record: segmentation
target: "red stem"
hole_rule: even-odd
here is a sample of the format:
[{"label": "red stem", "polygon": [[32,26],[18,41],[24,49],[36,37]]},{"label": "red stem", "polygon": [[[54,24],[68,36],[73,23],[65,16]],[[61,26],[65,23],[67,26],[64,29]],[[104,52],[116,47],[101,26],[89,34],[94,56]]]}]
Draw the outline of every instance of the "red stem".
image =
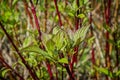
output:
[{"label": "red stem", "polygon": [[17,73],[12,67],[8,65],[8,62],[7,64],[1,56],[0,59],[0,60],[3,65],[8,68],[12,70],[11,71],[15,73],[20,79],[20,80],[24,80],[24,78]]},{"label": "red stem", "polygon": [[36,77],[35,75],[28,64],[27,63],[24,58],[21,54],[19,50],[15,44],[14,43],[10,36],[5,29],[2,23],[0,21],[0,25],[2,29],[6,35],[13,46],[21,59],[24,65],[25,65],[33,79],[35,80],[39,80],[37,79],[37,75]]},{"label": "red stem", "polygon": [[50,75],[50,80],[54,80],[52,70],[51,72],[51,67],[49,62],[47,61],[46,63],[49,75]]},{"label": "red stem", "polygon": [[92,53],[91,51],[92,57],[92,62],[94,66],[95,63],[95,57],[94,52],[94,48],[92,46]]},{"label": "red stem", "polygon": [[[93,36],[93,32],[92,21],[92,13],[90,12],[89,24],[90,24],[91,36]],[[92,45],[92,49],[91,53],[92,57],[92,64],[95,65],[95,57],[93,43]]]},{"label": "red stem", "polygon": [[75,30],[78,30],[79,26],[78,28],[79,24],[79,19],[77,17],[76,20]]},{"label": "red stem", "polygon": [[55,65],[56,75],[56,80],[58,80],[58,74],[57,65]]},{"label": "red stem", "polygon": [[31,6],[31,10],[35,21],[36,27],[38,31],[39,35],[39,39],[41,43],[41,33],[39,23],[38,19],[36,15],[36,12],[35,7],[32,1],[33,0],[30,0]]},{"label": "red stem", "polygon": [[[96,66],[95,59],[95,49],[93,45],[95,44],[93,42],[92,44],[91,53],[92,59],[91,57],[93,67],[95,64]],[[92,24],[93,20],[92,17],[92,13],[90,11],[89,24],[90,24],[91,36],[91,37],[95,36],[93,34],[93,28]],[[97,76],[96,71],[94,76],[95,80],[97,80]],[[91,9],[92,6],[93,5],[89,5]],[[88,1],[91,2],[91,0]]]},{"label": "red stem", "polygon": [[27,0],[23,0],[25,8],[26,13],[28,16],[30,20],[30,24],[33,26],[31,27],[35,27],[33,25],[32,16],[28,8],[28,3],[25,1]]},{"label": "red stem", "polygon": [[60,27],[62,27],[62,23],[60,13],[58,9],[57,2],[57,0],[54,0],[55,5],[57,14],[58,15]]},{"label": "red stem", "polygon": [[[74,63],[77,63],[77,59],[78,51],[79,46],[75,46],[74,48],[74,52],[75,52],[72,58],[70,65],[71,70],[72,74],[73,77],[74,75],[73,67]],[[77,31],[79,27],[79,18],[75,17],[76,21],[75,19],[75,31]],[[76,3],[79,8],[79,0],[76,0]],[[79,13],[79,9],[77,12],[77,16]]]},{"label": "red stem", "polygon": [[[54,0],[55,5],[57,14],[58,15],[60,27],[62,27],[62,23],[60,13],[58,9],[57,2],[57,0]],[[64,68],[65,67],[67,71],[67,72],[72,80],[75,80],[74,77],[73,77],[69,67],[68,64],[65,64]],[[59,56],[61,57],[59,58],[63,58],[64,56],[62,52]]]},{"label": "red stem", "polygon": [[64,68],[65,67],[68,74],[69,74],[70,78],[69,80],[75,80],[73,73],[71,72],[69,67],[68,64],[64,64]]},{"label": "red stem", "polygon": [[[35,7],[32,1],[33,0],[30,0],[31,5],[31,9],[33,14],[36,25],[37,30],[38,30],[39,36],[39,40],[41,43],[41,34],[42,36],[40,29],[38,18],[37,19]],[[53,72],[52,74],[50,63],[47,61],[46,63],[49,75],[50,75],[50,80],[53,80]],[[40,47],[41,48],[44,50],[45,50],[45,48],[43,44],[41,44]]]},{"label": "red stem", "polygon": [[[110,63],[110,59],[109,50],[109,46],[110,48],[109,44],[108,39],[109,41],[109,32],[107,30],[106,35],[106,66],[109,67],[108,63]],[[109,27],[110,25],[110,10],[111,0],[108,0],[107,4],[108,3],[106,8],[105,6],[105,13],[106,23]],[[105,3],[104,2],[104,4],[105,4]]]},{"label": "red stem", "polygon": [[73,66],[75,62],[77,62],[78,49],[78,47],[77,45],[74,49],[75,52],[72,58],[72,60],[70,64],[71,71],[73,72]]},{"label": "red stem", "polygon": [[[105,56],[106,60],[106,67],[108,67],[109,69],[110,65],[110,51],[109,53],[110,48],[109,41],[108,43],[109,37],[109,32],[107,30],[106,35],[106,46],[105,51],[106,49],[105,53],[106,52]],[[109,27],[110,25],[110,12],[111,0],[108,0],[107,3],[107,7],[106,5],[106,1],[104,0],[105,11],[104,15],[105,14],[106,23]],[[106,80],[109,80],[108,76],[106,76]]]}]

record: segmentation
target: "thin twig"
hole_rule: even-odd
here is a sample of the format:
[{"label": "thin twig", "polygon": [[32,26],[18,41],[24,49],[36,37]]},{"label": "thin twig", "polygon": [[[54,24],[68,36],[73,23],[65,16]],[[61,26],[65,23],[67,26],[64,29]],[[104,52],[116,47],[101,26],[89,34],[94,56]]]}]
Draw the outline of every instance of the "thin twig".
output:
[{"label": "thin twig", "polygon": [[37,79],[36,78],[36,77],[32,71],[30,67],[25,60],[21,54],[19,50],[15,44],[14,43],[10,36],[5,29],[2,23],[0,21],[0,25],[2,29],[8,38],[12,45],[15,49],[23,63],[26,67],[28,70],[30,74],[34,80],[39,80]]},{"label": "thin twig", "polygon": [[55,5],[57,14],[58,15],[60,27],[62,27],[62,23],[60,13],[58,9],[57,2],[57,0],[54,0]]},{"label": "thin twig", "polygon": [[14,72],[20,79],[21,80],[26,80],[21,76],[10,66],[9,65],[9,64],[5,62],[5,61],[0,55],[0,62],[7,68]]}]

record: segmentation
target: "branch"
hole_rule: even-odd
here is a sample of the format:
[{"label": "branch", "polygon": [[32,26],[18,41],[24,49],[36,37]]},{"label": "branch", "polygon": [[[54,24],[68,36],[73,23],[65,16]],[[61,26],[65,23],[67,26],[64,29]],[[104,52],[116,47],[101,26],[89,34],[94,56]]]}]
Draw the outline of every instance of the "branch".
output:
[{"label": "branch", "polygon": [[37,79],[36,78],[36,77],[34,73],[32,71],[30,67],[27,63],[24,58],[21,54],[19,50],[15,44],[14,43],[10,36],[5,29],[2,23],[0,21],[0,25],[2,29],[11,43],[12,45],[15,49],[18,54],[18,55],[22,61],[24,65],[25,65],[33,79],[35,80],[39,80]]},{"label": "branch", "polygon": [[57,14],[58,15],[60,27],[62,27],[62,23],[60,13],[58,9],[57,2],[57,0],[54,0],[55,5]]}]

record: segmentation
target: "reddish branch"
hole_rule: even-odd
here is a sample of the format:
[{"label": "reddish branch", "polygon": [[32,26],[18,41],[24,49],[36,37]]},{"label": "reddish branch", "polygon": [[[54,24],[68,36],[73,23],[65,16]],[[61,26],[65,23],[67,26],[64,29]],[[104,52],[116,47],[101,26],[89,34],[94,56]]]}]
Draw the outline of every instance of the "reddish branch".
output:
[{"label": "reddish branch", "polygon": [[[96,65],[95,60],[95,50],[93,46],[95,44],[92,43],[91,54],[92,58],[91,58],[93,66],[94,65]],[[91,36],[91,37],[95,36],[93,34],[93,28],[92,24],[93,20],[92,17],[92,13],[90,11],[89,24],[90,24]],[[94,75],[96,76],[94,76],[96,80],[97,80],[97,74]],[[91,5],[90,6],[91,8]]]},{"label": "reddish branch", "polygon": [[75,62],[77,62],[78,49],[78,47],[77,45],[74,49],[75,53],[73,55],[72,60],[70,64],[71,72],[73,72],[73,66]]},{"label": "reddish branch", "polygon": [[[36,27],[38,31],[39,35],[39,40],[41,43],[41,34],[42,36],[40,29],[38,18],[37,19],[35,7],[32,1],[33,0],[30,0],[31,6],[31,10],[35,21]],[[50,80],[53,80],[53,73],[52,73],[50,64],[47,60],[46,63],[49,75],[50,75]],[[40,47],[41,48],[44,50],[45,50],[45,48],[43,44],[41,44]]]},{"label": "reddish branch", "polygon": [[30,0],[31,6],[31,10],[35,21],[36,27],[38,31],[39,35],[39,39],[41,43],[41,34],[40,27],[38,19],[36,15],[36,12],[35,7],[32,1],[33,0]]},{"label": "reddish branch", "polygon": [[[92,13],[90,11],[90,16],[89,21],[91,33],[91,37],[93,37],[93,33],[92,20]],[[92,45],[92,49],[91,53],[92,57],[92,64],[95,65],[95,57],[93,43]]]},{"label": "reddish branch", "polygon": [[[75,80],[73,74],[70,69],[68,64],[63,64],[62,66],[65,68],[70,77],[69,80]],[[59,55],[60,59],[64,57],[63,53],[62,52],[58,54],[61,54]]]},{"label": "reddish branch", "polygon": [[[106,50],[106,65],[107,67],[110,67],[109,63],[110,63],[110,55],[109,55],[110,54],[109,51],[110,51],[110,46],[108,41],[109,40],[109,32],[108,31],[106,32],[106,49],[105,50]],[[109,26],[110,27],[110,5],[111,5],[111,0],[109,0],[107,1],[107,6],[105,5],[105,19],[106,19],[106,24],[107,24],[107,26]],[[106,4],[106,3],[105,3]]]},{"label": "reddish branch", "polygon": [[[110,32],[106,31],[106,46],[105,50],[106,54],[105,55],[106,63],[106,67],[110,68],[110,46],[108,41],[109,39],[109,33]],[[110,12],[111,0],[106,0],[108,1],[104,0],[105,11],[104,12],[105,15],[106,25],[110,27]],[[106,75],[106,80],[110,80],[109,79]]]},{"label": "reddish branch", "polygon": [[48,72],[50,76],[50,80],[54,80],[53,74],[51,70],[51,66],[48,60],[46,63],[48,70]]},{"label": "reddish branch", "polygon": [[60,13],[58,9],[57,0],[54,0],[55,5],[57,14],[58,15],[60,27],[62,27],[62,23]]},{"label": "reddish branch", "polygon": [[69,80],[75,80],[75,79],[72,72],[71,72],[69,67],[68,64],[64,64],[64,68],[65,67],[68,74],[69,74],[70,78]]},{"label": "reddish branch", "polygon": [[26,13],[28,16],[30,20],[30,24],[33,26],[31,27],[35,27],[33,25],[32,16],[28,8],[28,3],[25,1],[27,0],[23,0],[25,8]]},{"label": "reddish branch", "polygon": [[[72,74],[72,76],[74,76],[74,72],[73,69],[74,63],[77,63],[77,59],[79,46],[75,46],[74,48],[74,52],[75,52],[73,55],[70,65],[71,70]],[[79,27],[79,20],[81,20],[77,17],[75,17],[75,31],[77,31]],[[79,8],[79,0],[76,0],[76,3]],[[77,10],[77,15],[79,15],[79,10]]]},{"label": "reddish branch", "polygon": [[[55,5],[57,14],[58,15],[60,27],[62,27],[62,23],[60,13],[58,9],[57,2],[57,0],[54,0]],[[64,64],[64,66],[67,72],[72,80],[75,80],[73,75],[71,74],[73,74],[70,69],[68,64]],[[64,57],[63,53],[60,53],[59,57],[62,58]]]},{"label": "reddish branch", "polygon": [[2,23],[0,22],[1,29],[3,30],[6,35],[13,46],[18,54],[24,65],[25,65],[33,79],[36,80],[38,80],[37,75],[36,77],[33,71],[32,71],[30,67],[27,63],[24,58],[21,54],[19,50],[15,44],[14,43],[10,36],[5,29]]},{"label": "reddish branch", "polygon": [[24,78],[17,73],[12,67],[7,64],[9,63],[6,63],[4,59],[0,56],[0,61],[5,67],[9,69],[13,72],[18,76],[20,80],[24,80]]}]

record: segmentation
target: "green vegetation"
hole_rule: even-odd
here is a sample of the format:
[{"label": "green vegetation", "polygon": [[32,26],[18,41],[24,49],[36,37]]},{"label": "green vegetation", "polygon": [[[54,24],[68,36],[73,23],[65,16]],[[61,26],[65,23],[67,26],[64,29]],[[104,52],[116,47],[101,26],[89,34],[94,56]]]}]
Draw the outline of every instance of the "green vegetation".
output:
[{"label": "green vegetation", "polygon": [[120,20],[120,0],[0,0],[0,80],[119,80],[120,78]]}]

